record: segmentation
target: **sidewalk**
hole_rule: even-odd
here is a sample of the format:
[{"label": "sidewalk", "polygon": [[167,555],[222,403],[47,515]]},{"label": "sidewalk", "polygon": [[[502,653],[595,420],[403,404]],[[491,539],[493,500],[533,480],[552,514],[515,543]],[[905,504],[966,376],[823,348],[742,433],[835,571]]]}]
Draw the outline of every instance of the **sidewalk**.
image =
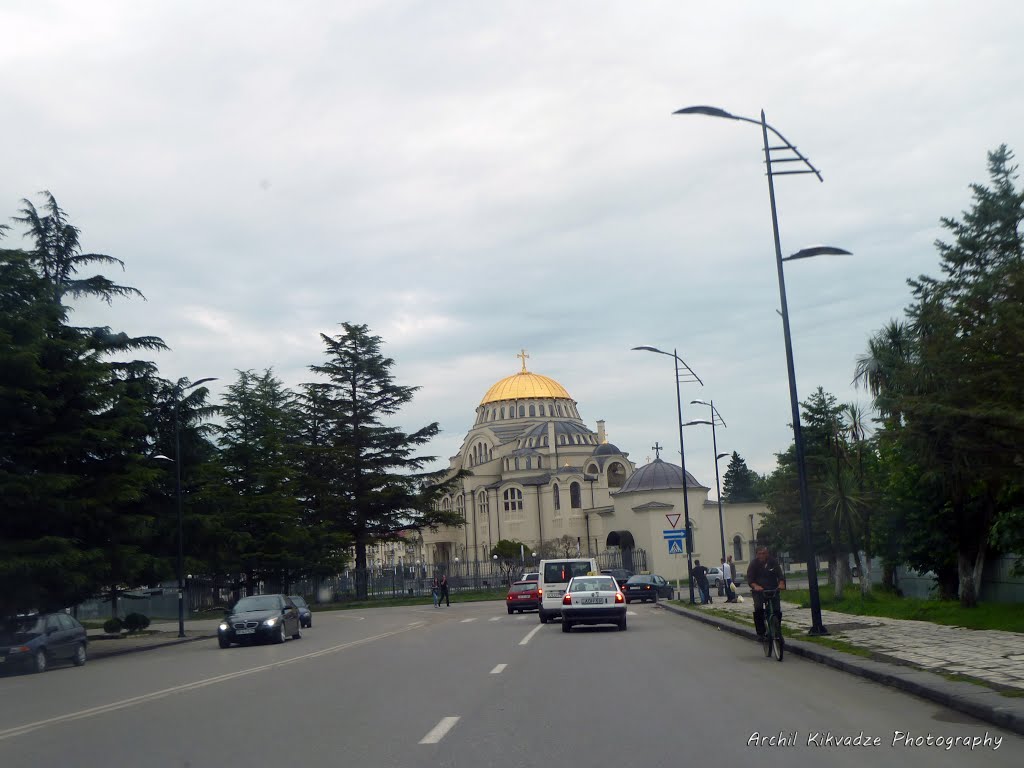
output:
[{"label": "sidewalk", "polygon": [[[785,651],[922,697],[1024,735],[1024,634],[992,630],[973,630],[924,622],[845,614],[822,610],[822,621],[831,638],[870,652],[870,658],[834,650],[807,640],[786,638]],[[724,599],[693,609],[662,602],[662,606],[674,613],[716,626],[725,631],[755,639],[752,621],[752,604],[748,598],[742,603],[726,603]],[[799,634],[806,634],[811,625],[810,609],[783,602],[783,626]],[[990,683],[994,688],[946,677],[961,675]],[[736,622],[710,613],[709,608],[737,614]]]},{"label": "sidewalk", "polygon": [[89,645],[88,652],[90,659],[98,659],[173,645],[216,638],[217,632],[219,620],[190,620],[185,622],[185,638],[179,638],[179,628],[177,622],[167,623],[154,623],[144,632],[131,635],[124,633],[118,636],[107,635],[101,628],[88,630]]}]

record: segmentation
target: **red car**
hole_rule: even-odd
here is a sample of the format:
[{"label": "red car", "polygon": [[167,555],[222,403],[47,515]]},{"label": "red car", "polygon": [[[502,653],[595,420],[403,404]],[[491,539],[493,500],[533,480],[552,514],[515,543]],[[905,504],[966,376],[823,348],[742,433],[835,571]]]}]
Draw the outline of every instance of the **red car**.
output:
[{"label": "red car", "polygon": [[507,610],[509,614],[530,610],[537,610],[540,606],[540,595],[538,581],[517,581],[510,586],[506,599]]}]

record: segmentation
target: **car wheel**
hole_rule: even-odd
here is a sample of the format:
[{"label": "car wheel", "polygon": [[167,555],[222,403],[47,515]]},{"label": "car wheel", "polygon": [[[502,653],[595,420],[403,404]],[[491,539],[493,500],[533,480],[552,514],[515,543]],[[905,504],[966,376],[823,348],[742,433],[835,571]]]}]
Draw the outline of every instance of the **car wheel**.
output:
[{"label": "car wheel", "polygon": [[653,603],[656,604],[658,603],[658,596],[659,595],[655,594],[652,600]]},{"label": "car wheel", "polygon": [[548,618],[542,609],[539,612],[539,619],[541,624],[546,624],[548,620]]},{"label": "car wheel", "polygon": [[630,598],[626,598],[625,600],[626,604],[630,604],[632,602]]},{"label": "car wheel", "polygon": [[512,607],[508,606],[507,609],[507,613],[510,615],[514,613],[514,611]]},{"label": "car wheel", "polygon": [[43,650],[38,650],[34,657],[33,668],[36,673],[42,673],[46,671],[48,663],[45,651]]},{"label": "car wheel", "polygon": [[279,625],[279,629],[274,641],[277,645],[285,642],[287,637],[284,624],[282,621]]},{"label": "car wheel", "polygon": [[618,631],[626,631],[627,627],[627,621],[624,615],[620,620],[618,624]]},{"label": "car wheel", "polygon": [[220,636],[218,638],[219,648],[224,649],[229,648],[231,644],[229,640],[225,636]]},{"label": "car wheel", "polygon": [[73,663],[77,666],[84,666],[87,660],[87,652],[85,643],[82,643],[77,646],[73,659]]},{"label": "car wheel", "polygon": [[572,627],[572,623],[568,621],[563,619],[562,626],[562,633],[569,633]]},{"label": "car wheel", "polygon": [[291,636],[293,640],[301,639],[302,635],[301,634],[301,623],[296,624],[296,632]]}]

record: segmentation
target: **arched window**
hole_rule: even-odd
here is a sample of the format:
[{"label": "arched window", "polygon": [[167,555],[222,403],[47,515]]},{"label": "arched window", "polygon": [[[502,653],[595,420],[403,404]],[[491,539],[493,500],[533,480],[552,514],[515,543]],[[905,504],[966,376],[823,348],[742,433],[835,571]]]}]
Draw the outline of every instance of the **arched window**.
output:
[{"label": "arched window", "polygon": [[598,474],[598,469],[595,464],[589,464],[586,470],[586,474]]},{"label": "arched window", "polygon": [[503,492],[504,512],[506,520],[521,520],[523,511],[523,496],[521,491],[516,488],[509,488]]},{"label": "arched window", "polygon": [[536,415],[536,409],[534,404],[530,404],[529,409],[529,416],[531,417],[535,417]]},{"label": "arched window", "polygon": [[520,418],[525,418],[525,406],[521,405],[520,405],[518,410],[518,414]]},{"label": "arched window", "polygon": [[552,487],[554,509],[556,512],[560,510],[560,491],[559,486],[556,482]]},{"label": "arched window", "polygon": [[626,474],[624,466],[618,462],[613,462],[608,469],[608,484],[610,488],[618,488],[622,486],[625,480]]},{"label": "arched window", "polygon": [[580,484],[577,482],[573,482],[570,486],[570,491],[571,507],[574,509],[578,509],[582,507],[581,488]]},{"label": "arched window", "polygon": [[529,469],[528,470],[533,468],[532,463],[532,457],[528,456],[526,458],[526,469]]},{"label": "arched window", "polygon": [[543,417],[546,415],[545,412],[545,405],[541,403],[538,407],[540,416]]},{"label": "arched window", "polygon": [[561,404],[557,404],[557,408],[558,416],[563,416],[564,414],[563,412],[563,408]]},{"label": "arched window", "polygon": [[477,507],[478,511],[481,516],[485,516],[489,513],[488,494],[485,492],[480,492],[477,497]]},{"label": "arched window", "polygon": [[457,497],[456,504],[456,511],[461,517],[465,518],[465,498],[461,495]]},{"label": "arched window", "polygon": [[500,417],[503,421],[506,418],[506,414],[505,407],[501,405],[500,412]]},{"label": "arched window", "polygon": [[519,470],[520,468],[520,460],[517,456],[514,460],[514,466],[515,470]]},{"label": "arched window", "polygon": [[565,445],[566,443],[566,436],[564,435],[559,435],[559,444],[561,445]]},{"label": "arched window", "polygon": [[536,465],[538,469],[542,469],[543,467],[543,457],[539,456],[536,459]]},{"label": "arched window", "polygon": [[733,543],[733,553],[734,563],[743,560],[742,549],[742,537],[738,534],[733,537],[732,545]]},{"label": "arched window", "polygon": [[452,507],[451,504],[451,497],[445,496],[442,500],[441,505],[441,509],[446,512],[450,512]]}]

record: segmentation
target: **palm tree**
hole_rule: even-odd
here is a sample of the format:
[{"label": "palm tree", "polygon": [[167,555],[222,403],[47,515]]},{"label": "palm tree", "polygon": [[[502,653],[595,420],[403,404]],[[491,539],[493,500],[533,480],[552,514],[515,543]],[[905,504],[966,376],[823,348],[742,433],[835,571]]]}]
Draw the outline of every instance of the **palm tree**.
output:
[{"label": "palm tree", "polygon": [[868,353],[857,358],[853,381],[854,386],[862,387],[872,395],[875,407],[879,412],[887,428],[895,428],[901,423],[902,413],[893,402],[900,389],[899,372],[915,358],[916,336],[908,323],[892,320],[868,340]]}]

